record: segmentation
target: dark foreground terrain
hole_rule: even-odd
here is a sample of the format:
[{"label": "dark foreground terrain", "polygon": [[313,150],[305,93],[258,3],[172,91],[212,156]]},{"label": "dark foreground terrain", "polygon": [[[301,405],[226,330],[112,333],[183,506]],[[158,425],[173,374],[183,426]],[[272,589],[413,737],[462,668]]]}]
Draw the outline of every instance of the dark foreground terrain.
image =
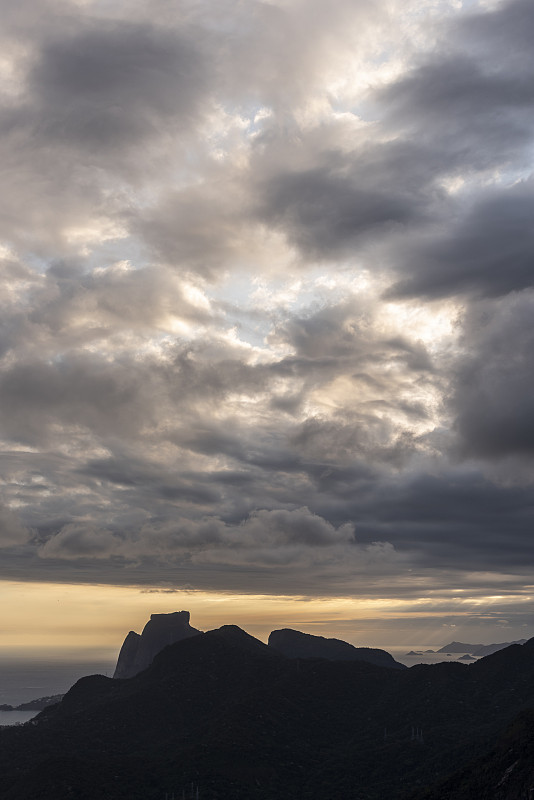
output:
[{"label": "dark foreground terrain", "polygon": [[446,663],[400,670],[367,663],[287,658],[232,625],[173,644],[162,651],[148,669],[124,681],[92,675],[77,682],[60,703],[42,712],[26,726],[0,730],[1,800],[161,800],[194,796],[201,800],[385,800],[407,798],[430,800],[532,800],[534,784],[534,640],[507,648],[472,664]]}]

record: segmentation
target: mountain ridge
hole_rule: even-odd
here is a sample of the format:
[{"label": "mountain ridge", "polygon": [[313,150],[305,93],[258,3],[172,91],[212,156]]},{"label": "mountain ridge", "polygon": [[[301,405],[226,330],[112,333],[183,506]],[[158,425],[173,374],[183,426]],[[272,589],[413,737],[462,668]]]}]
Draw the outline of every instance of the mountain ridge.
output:
[{"label": "mountain ridge", "polygon": [[480,657],[492,654],[513,644],[522,644],[526,643],[526,639],[515,640],[515,641],[499,643],[493,643],[488,645],[476,644],[471,644],[453,641],[434,652],[439,653],[467,653],[474,656]]},{"label": "mountain ridge", "polygon": [[[120,650],[113,678],[130,678],[147,668],[157,654],[165,647],[176,642],[203,633],[190,625],[190,614],[187,610],[168,614],[153,614],[140,635],[131,630],[127,635]],[[387,651],[375,648],[357,647],[338,639],[330,639],[289,629],[271,632],[266,646],[284,653],[292,657],[324,658],[338,660],[361,660],[403,670],[405,666],[396,661]],[[236,625],[223,626],[217,630],[229,629],[239,630]]]},{"label": "mountain ridge", "polygon": [[337,660],[346,661],[361,660],[378,665],[398,669],[406,669],[405,665],[398,663],[387,651],[375,648],[357,647],[342,640],[303,633],[292,629],[286,628],[272,631],[269,636],[268,646],[291,658],[325,658],[329,660]]},{"label": "mountain ridge", "polygon": [[126,680],[91,675],[77,682],[58,705],[48,708],[24,727],[0,730],[1,800],[69,800],[159,800],[194,783],[199,789],[199,800],[291,800],[402,799],[431,780],[445,780],[455,771],[487,753],[519,713],[534,705],[534,640],[499,651],[468,666],[457,662],[416,666],[402,671],[364,662],[287,658],[235,626],[227,626],[165,646],[147,669]]}]

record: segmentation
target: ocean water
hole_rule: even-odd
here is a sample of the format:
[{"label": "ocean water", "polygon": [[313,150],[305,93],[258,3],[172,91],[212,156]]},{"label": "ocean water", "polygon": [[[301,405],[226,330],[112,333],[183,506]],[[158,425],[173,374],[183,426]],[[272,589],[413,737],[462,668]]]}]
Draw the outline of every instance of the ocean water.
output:
[{"label": "ocean water", "polygon": [[[473,663],[473,661],[462,659],[465,653],[451,653],[450,655],[436,652],[443,645],[404,645],[400,646],[396,645],[391,647],[385,646],[381,648],[390,653],[399,662],[404,664],[409,667],[419,664],[433,664],[449,661],[459,661],[465,664]],[[431,650],[434,652],[427,652]]]},{"label": "ocean water", "polygon": [[23,724],[33,718],[38,712],[34,711],[28,711],[22,712],[18,711],[6,712],[0,712],[0,727],[10,726]]},{"label": "ocean water", "polygon": [[[14,706],[42,697],[65,693],[79,678],[93,674],[113,675],[115,663],[108,660],[94,661],[62,661],[57,659],[45,660],[18,660],[5,658],[0,660],[0,705],[7,704]],[[36,712],[0,712],[0,726],[28,721]]]}]

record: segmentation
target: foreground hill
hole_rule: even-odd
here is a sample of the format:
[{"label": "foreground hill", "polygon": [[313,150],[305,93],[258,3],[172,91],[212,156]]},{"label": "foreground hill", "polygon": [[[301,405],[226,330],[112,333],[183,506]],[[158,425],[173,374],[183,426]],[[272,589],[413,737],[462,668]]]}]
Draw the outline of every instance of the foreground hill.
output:
[{"label": "foreground hill", "polygon": [[487,754],[433,787],[415,793],[410,800],[490,800],[530,800],[534,795],[534,709],[529,709],[518,716],[497,740],[495,744]]},{"label": "foreground hill", "polygon": [[165,794],[179,798],[192,787],[200,800],[378,800],[404,797],[471,764],[497,744],[505,727],[527,708],[534,708],[534,640],[508,648],[473,664],[447,663],[396,670],[361,662],[287,658],[234,626],[225,627],[180,641],[164,649],[146,671],[124,681],[94,675],[77,682],[59,704],[42,712],[29,725],[0,731],[1,800],[152,800],[164,800]]}]

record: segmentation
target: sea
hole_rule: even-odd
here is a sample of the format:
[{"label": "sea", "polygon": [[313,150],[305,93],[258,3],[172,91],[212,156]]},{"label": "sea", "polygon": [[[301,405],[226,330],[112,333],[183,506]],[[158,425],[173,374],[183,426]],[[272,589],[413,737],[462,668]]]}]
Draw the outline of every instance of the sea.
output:
[{"label": "sea", "polygon": [[[47,661],[23,660],[18,661],[12,659],[0,661],[0,705],[5,704],[16,706],[36,699],[65,693],[80,678],[88,675],[99,674],[111,677],[114,671],[116,655],[115,660],[85,661],[63,661],[56,659]],[[431,664],[447,661],[455,661],[461,658],[462,653],[445,654],[434,652],[439,648],[435,645],[397,645],[389,647],[384,645],[381,649],[387,650],[396,660],[410,667],[416,664]],[[0,711],[0,726],[22,724],[33,718],[39,712],[33,711]],[[463,660],[459,663],[470,663]]]},{"label": "sea", "polygon": [[[66,693],[71,686],[82,677],[93,674],[101,674],[112,677],[116,663],[107,660],[97,661],[60,661],[56,659],[47,661],[5,659],[0,661],[0,705],[4,704],[15,706],[43,697]],[[0,726],[20,724],[28,721],[39,712],[33,711],[0,711]]]},{"label": "sea", "polygon": [[473,663],[476,658],[471,656],[467,661],[465,657],[471,654],[461,652],[457,653],[438,653],[437,651],[442,646],[430,645],[396,645],[391,647],[385,646],[381,648],[388,652],[399,662],[409,667],[419,664],[434,664],[449,661],[454,661],[458,660],[462,663]]}]

